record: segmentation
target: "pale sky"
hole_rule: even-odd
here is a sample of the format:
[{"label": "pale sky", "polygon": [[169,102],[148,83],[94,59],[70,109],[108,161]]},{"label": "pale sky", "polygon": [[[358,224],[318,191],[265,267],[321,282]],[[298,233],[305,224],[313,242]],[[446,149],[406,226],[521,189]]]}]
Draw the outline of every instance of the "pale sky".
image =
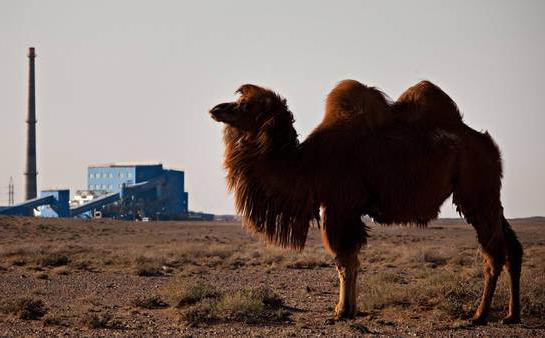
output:
[{"label": "pale sky", "polygon": [[[0,153],[0,204],[7,204],[7,187],[10,175],[14,177],[16,202],[23,199],[28,48],[33,45],[37,51],[38,189],[54,187],[70,188],[72,192],[86,187],[86,169],[89,164],[126,161],[160,161],[166,166],[185,170],[190,209],[218,213],[233,213],[233,200],[226,190],[222,165],[223,148],[220,125],[210,119],[207,112],[214,104],[234,99],[233,91],[242,83],[254,83],[272,88],[285,97],[296,118],[296,127],[302,140],[321,121],[326,93],[340,80],[350,78],[378,87],[395,99],[409,86],[424,78],[436,83],[455,100],[463,113],[465,122],[477,130],[488,130],[500,146],[504,161],[503,202],[507,218],[545,214],[545,112],[543,106],[545,71],[545,1],[120,1],[46,1],[0,0]],[[457,216],[450,203],[442,207],[442,217]]]}]

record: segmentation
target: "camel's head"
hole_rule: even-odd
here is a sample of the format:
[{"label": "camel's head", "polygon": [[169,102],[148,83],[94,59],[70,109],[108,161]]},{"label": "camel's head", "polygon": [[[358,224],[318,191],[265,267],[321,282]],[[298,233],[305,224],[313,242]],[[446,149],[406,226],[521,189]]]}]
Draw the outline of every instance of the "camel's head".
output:
[{"label": "camel's head", "polygon": [[288,112],[285,99],[282,98],[272,91],[252,84],[244,84],[235,92],[241,96],[234,102],[222,103],[211,109],[209,113],[214,120],[224,123],[239,130],[250,132],[259,130],[265,124],[273,119],[280,114]]}]

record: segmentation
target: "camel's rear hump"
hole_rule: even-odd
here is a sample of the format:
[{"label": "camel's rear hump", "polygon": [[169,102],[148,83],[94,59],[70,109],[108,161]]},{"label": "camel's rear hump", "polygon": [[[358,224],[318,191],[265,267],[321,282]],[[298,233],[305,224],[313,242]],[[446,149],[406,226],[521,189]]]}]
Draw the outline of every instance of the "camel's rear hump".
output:
[{"label": "camel's rear hump", "polygon": [[408,89],[401,95],[392,107],[393,112],[401,120],[410,123],[416,123],[434,126],[448,127],[449,126],[459,126],[462,122],[462,117],[455,102],[442,90],[439,87],[428,81],[422,81]]}]

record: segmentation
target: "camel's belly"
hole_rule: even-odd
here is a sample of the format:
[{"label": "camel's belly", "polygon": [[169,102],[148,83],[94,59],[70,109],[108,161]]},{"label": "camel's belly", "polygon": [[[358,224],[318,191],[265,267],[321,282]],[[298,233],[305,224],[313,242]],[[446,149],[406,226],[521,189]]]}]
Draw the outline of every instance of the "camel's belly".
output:
[{"label": "camel's belly", "polygon": [[377,221],[381,223],[413,223],[424,224],[437,217],[441,206],[452,192],[452,186],[447,178],[434,180],[431,177],[432,183],[413,186],[407,186],[397,189],[393,185],[391,189],[386,188],[369,201],[369,215]]}]

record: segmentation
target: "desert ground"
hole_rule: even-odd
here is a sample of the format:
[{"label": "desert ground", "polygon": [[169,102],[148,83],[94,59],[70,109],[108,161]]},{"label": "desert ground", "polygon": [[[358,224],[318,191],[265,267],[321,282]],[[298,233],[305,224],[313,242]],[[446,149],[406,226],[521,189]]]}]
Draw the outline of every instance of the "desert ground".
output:
[{"label": "desert ground", "polygon": [[461,220],[439,220],[424,228],[376,225],[371,222],[371,237],[360,255],[361,265],[359,281],[359,313],[356,319],[336,322],[331,320],[338,290],[337,274],[331,257],[323,250],[317,229],[313,228],[303,253],[265,245],[259,238],[244,231],[239,223],[215,222],[130,222],[107,220],[44,219],[19,217],[0,217],[0,336],[43,336],[54,335],[83,336],[328,336],[545,336],[545,218],[535,218],[510,220],[525,248],[522,282],[523,323],[509,327],[500,323],[507,310],[507,276],[503,273],[496,293],[489,325],[473,328],[467,321],[477,303],[482,285],[482,269],[478,246],[473,229]]}]

